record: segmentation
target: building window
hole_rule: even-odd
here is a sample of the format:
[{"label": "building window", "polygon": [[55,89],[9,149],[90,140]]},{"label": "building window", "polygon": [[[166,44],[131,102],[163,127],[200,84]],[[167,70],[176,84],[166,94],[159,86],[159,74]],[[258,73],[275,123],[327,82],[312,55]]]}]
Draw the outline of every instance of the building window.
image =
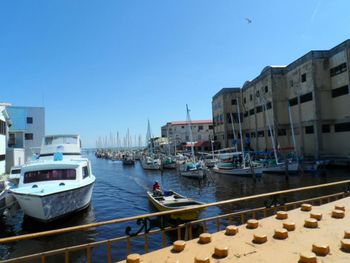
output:
[{"label": "building window", "polygon": [[33,117],[27,117],[27,124],[32,124],[33,122]]},{"label": "building window", "polygon": [[2,155],[0,155],[0,161],[4,161],[6,159],[6,155],[4,154]]},{"label": "building window", "polygon": [[330,133],[330,125],[328,124],[323,124],[322,127],[322,133]]},{"label": "building window", "polygon": [[330,69],[330,76],[332,77],[342,73],[346,71],[347,70],[347,66],[346,63],[343,63],[339,65]]},{"label": "building window", "polygon": [[26,133],[25,136],[25,140],[33,140],[33,134],[31,133]]},{"label": "building window", "polygon": [[348,94],[349,92],[348,85],[344,86],[343,86],[332,90],[332,96],[333,98]]},{"label": "building window", "polygon": [[184,129],[184,126],[181,126],[182,129]]},{"label": "building window", "polygon": [[313,101],[311,100],[313,99],[312,92],[305,94],[301,96],[300,97],[300,103],[304,103],[309,101]]},{"label": "building window", "polygon": [[6,129],[7,127],[6,122],[5,122],[1,120],[0,121],[0,134],[2,135],[6,135]]},{"label": "building window", "polygon": [[335,127],[335,132],[346,132],[350,131],[350,122],[345,122],[347,123],[341,123],[335,124],[334,129]]},{"label": "building window", "polygon": [[237,100],[236,99],[232,99],[231,101],[231,105],[236,105],[237,104]]},{"label": "building window", "polygon": [[289,100],[289,106],[291,106],[291,107],[298,104],[298,97],[296,97]]},{"label": "building window", "polygon": [[255,132],[251,132],[250,136],[251,134],[251,138],[255,138],[256,136],[255,137]]},{"label": "building window", "polygon": [[294,86],[294,84],[293,80],[290,80],[289,82],[289,86],[292,87]]},{"label": "building window", "polygon": [[286,136],[286,129],[278,129],[278,136]]},{"label": "building window", "polygon": [[252,101],[253,97],[251,93],[250,96],[250,101]]},{"label": "building window", "polygon": [[245,111],[244,113],[244,117],[247,117],[248,115],[248,111]]},{"label": "building window", "polygon": [[270,102],[269,101],[266,105],[267,110],[268,109],[271,109],[272,107],[272,103]]},{"label": "building window", "polygon": [[258,106],[257,108],[256,106],[256,113],[262,112],[262,106]]},{"label": "building window", "polygon": [[268,91],[268,86],[265,86],[265,93],[269,92]]},{"label": "building window", "polygon": [[306,73],[305,73],[301,75],[301,82],[306,82]]},{"label": "building window", "polygon": [[250,115],[254,115],[254,108],[250,110],[249,113]]},{"label": "building window", "polygon": [[314,132],[314,126],[312,125],[308,126],[305,126],[305,134],[313,134]]},{"label": "building window", "polygon": [[209,130],[212,130],[213,129],[213,125],[209,125]]},{"label": "building window", "polygon": [[[271,137],[271,133],[269,129],[268,132],[268,137]],[[272,135],[274,135],[273,129],[272,131]]]},{"label": "building window", "polygon": [[246,102],[246,98],[244,96],[243,101],[245,105]]},{"label": "building window", "polygon": [[260,96],[260,92],[258,90],[256,93],[256,97],[259,97]]},{"label": "building window", "polygon": [[258,137],[264,137],[265,135],[264,136],[264,131],[258,131],[257,136]]},{"label": "building window", "polygon": [[199,125],[198,128],[198,130],[203,130],[203,126]]}]

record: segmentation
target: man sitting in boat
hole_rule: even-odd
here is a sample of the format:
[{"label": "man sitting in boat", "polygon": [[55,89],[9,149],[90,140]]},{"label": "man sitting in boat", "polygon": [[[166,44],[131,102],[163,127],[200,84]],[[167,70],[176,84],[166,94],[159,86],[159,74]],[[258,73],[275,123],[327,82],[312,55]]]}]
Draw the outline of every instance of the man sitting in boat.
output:
[{"label": "man sitting in boat", "polygon": [[162,193],[160,185],[157,180],[156,182],[155,180],[155,183],[153,185],[153,194],[157,196],[163,195],[162,194]]}]

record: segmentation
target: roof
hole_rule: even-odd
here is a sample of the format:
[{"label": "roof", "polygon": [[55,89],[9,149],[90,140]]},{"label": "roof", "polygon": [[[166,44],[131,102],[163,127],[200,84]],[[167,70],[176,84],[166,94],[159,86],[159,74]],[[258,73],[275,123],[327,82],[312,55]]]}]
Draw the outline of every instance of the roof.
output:
[{"label": "roof", "polygon": [[223,94],[228,93],[235,93],[240,92],[240,87],[234,87],[230,88],[223,88],[213,96],[213,100],[214,99]]},{"label": "roof", "polygon": [[[194,124],[213,124],[213,121],[211,120],[192,120],[191,122],[192,126]],[[186,125],[189,123],[186,121],[174,121],[170,122],[170,125]]]}]

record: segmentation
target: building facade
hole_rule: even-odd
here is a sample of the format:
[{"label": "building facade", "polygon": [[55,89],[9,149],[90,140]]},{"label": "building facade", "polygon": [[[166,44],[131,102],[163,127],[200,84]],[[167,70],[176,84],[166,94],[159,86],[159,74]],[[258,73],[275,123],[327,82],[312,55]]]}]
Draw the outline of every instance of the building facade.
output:
[{"label": "building facade", "polygon": [[[290,64],[286,66],[269,66],[264,68],[260,75],[250,81],[246,81],[240,92],[243,116],[242,121],[244,138],[249,140],[251,147],[256,150],[272,149],[274,144],[276,148],[283,148],[294,147],[293,138],[294,133],[296,152],[300,155],[318,158],[327,156],[348,158],[350,154],[350,143],[348,139],[350,135],[350,97],[349,92],[350,72],[349,68],[350,48],[350,39],[329,50],[311,51]],[[222,135],[228,138],[229,128],[215,121],[214,130],[219,140]],[[216,94],[213,98],[212,106],[214,120],[218,115]],[[226,100],[230,99],[232,95],[226,95]],[[231,107],[232,112],[236,107]],[[225,110],[229,112],[230,108]]]},{"label": "building facade", "polygon": [[25,162],[31,159],[33,153],[38,153],[42,142],[42,140],[45,135],[45,109],[42,107],[23,107],[11,106],[6,109],[12,121],[12,125],[9,130],[8,148],[23,148],[25,152]]},{"label": "building facade", "polygon": [[224,88],[219,91],[212,99],[212,109],[214,129],[214,140],[218,142],[222,148],[228,148],[237,146],[237,139],[239,132],[239,126],[238,109],[241,113],[241,109],[236,106],[240,106],[241,96],[241,92],[240,88],[234,87],[236,88]]},{"label": "building facade", "polygon": [[[172,145],[171,149],[174,149],[176,146],[190,142],[189,126],[187,121],[172,121],[161,127],[161,136],[169,139],[169,143]],[[210,120],[193,120],[191,122],[193,141],[195,142],[212,140],[214,138],[213,129],[213,122]]]},{"label": "building facade", "polygon": [[0,175],[4,174],[6,170],[6,154],[7,142],[8,126],[10,126],[11,125],[9,120],[10,120],[6,110],[6,107],[10,105],[6,103],[0,103]]}]

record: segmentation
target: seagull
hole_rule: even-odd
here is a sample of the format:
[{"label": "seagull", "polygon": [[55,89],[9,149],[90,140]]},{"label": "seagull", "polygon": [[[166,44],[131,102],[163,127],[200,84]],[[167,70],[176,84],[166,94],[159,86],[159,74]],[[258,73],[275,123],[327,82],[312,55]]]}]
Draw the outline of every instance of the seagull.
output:
[{"label": "seagull", "polygon": [[252,23],[252,20],[248,18],[245,18],[245,19],[248,23]]}]

